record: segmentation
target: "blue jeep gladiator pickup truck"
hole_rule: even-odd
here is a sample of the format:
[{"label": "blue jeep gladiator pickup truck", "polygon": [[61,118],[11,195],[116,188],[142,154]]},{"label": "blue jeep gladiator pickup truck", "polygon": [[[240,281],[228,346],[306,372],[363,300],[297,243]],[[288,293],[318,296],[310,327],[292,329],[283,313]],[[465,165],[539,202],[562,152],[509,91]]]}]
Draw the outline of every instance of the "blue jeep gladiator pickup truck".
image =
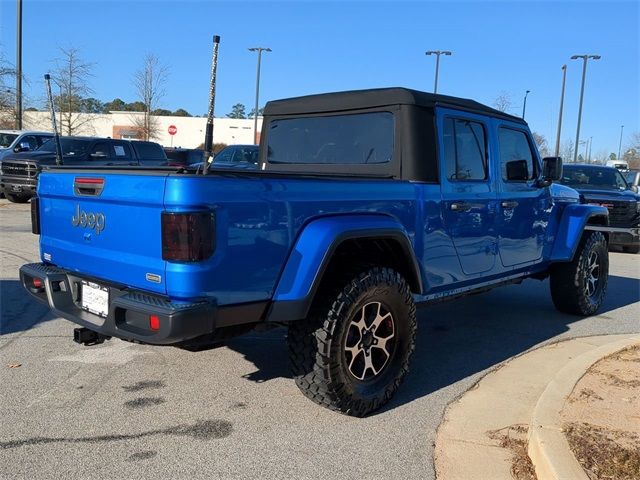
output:
[{"label": "blue jeep gladiator pickup truck", "polygon": [[255,327],[286,325],[294,379],[303,393],[318,404],[350,415],[363,416],[388,402],[407,373],[416,338],[416,304],[454,298],[530,278],[550,278],[551,297],[558,310],[577,315],[592,315],[602,303],[608,280],[607,234],[597,230],[608,224],[607,208],[581,203],[577,191],[552,182],[561,178],[562,164],[559,158],[540,159],[526,122],[473,101],[399,88],[391,88],[315,95],[267,103],[259,155],[259,170],[217,169],[206,175],[187,169],[156,168],[143,171],[116,167],[49,167],[41,173],[37,199],[32,203],[33,231],[39,234],[42,263],[25,265],[19,270],[24,287],[60,315],[84,327],[75,330],[76,341],[94,344],[110,336],[149,344],[190,346],[216,342]]}]

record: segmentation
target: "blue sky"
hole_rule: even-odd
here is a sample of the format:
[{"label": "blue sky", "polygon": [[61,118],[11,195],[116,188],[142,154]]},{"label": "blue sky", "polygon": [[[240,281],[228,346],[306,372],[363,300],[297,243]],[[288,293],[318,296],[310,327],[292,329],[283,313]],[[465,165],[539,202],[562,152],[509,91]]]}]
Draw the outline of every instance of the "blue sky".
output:
[{"label": "blue sky", "polygon": [[[266,100],[329,91],[390,86],[401,86],[432,91],[435,65],[434,57],[425,57],[425,50],[453,50],[453,56],[442,58],[438,92],[474,99],[490,105],[503,90],[513,96],[513,113],[521,115],[524,92],[530,90],[526,118],[532,129],[545,135],[551,145],[555,145],[562,63],[568,63],[563,139],[575,139],[582,62],[569,60],[570,55],[588,53],[603,55],[602,59],[588,66],[581,138],[593,137],[592,151],[617,152],[621,124],[626,134],[640,130],[640,31],[640,1],[482,2],[282,1],[116,1],[46,1],[24,0],[24,40],[23,69],[29,81],[28,94],[39,106],[43,95],[42,78],[59,54],[58,47],[77,47],[85,59],[95,63],[91,87],[103,102],[119,97],[127,101],[136,101],[131,79],[146,52],[154,53],[171,69],[163,108],[185,108],[196,115],[206,113],[212,34],[221,35],[216,108],[216,116],[224,116],[236,102],[244,103],[249,111],[254,102],[256,57],[246,47],[265,46],[274,50],[263,57],[261,104]],[[0,0],[0,45],[9,61],[15,58],[15,0]]]}]

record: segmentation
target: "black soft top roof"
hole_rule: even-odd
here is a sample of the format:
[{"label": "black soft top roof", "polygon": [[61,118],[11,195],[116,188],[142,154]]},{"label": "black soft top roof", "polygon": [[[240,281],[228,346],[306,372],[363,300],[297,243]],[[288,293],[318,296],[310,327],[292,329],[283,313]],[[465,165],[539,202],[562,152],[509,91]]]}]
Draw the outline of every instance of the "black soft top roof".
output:
[{"label": "black soft top roof", "polygon": [[525,123],[523,119],[505,113],[482,104],[473,100],[438,94],[434,94],[400,87],[395,87],[319,94],[272,101],[266,104],[264,114],[273,116],[344,111],[394,105],[415,105],[432,109],[436,106],[451,107],[502,118],[521,123]]}]

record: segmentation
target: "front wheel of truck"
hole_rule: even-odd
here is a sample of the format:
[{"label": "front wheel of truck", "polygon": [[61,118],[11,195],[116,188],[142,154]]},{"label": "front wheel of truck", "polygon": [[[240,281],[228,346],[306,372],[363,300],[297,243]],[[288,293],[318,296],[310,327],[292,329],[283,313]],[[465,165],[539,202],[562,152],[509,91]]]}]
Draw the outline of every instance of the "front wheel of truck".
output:
[{"label": "front wheel of truck", "polygon": [[29,201],[31,197],[29,196],[24,195],[20,194],[16,194],[5,192],[5,195],[8,200],[13,203],[26,203]]},{"label": "front wheel of truck", "polygon": [[288,339],[291,364],[296,383],[305,396],[317,403],[328,408],[348,415],[361,417],[380,408],[390,400],[408,371],[410,358],[415,348],[416,328],[416,308],[409,286],[400,274],[390,268],[372,268],[350,278],[329,282],[334,286],[318,293],[320,297],[313,307],[307,320],[292,323],[289,328]]},{"label": "front wheel of truck", "polygon": [[551,295],[555,306],[561,312],[583,316],[592,315],[599,309],[604,299],[607,287],[609,263],[607,240],[601,232],[591,231],[584,234],[572,261],[567,263],[560,263],[553,266],[551,271],[550,280]]}]

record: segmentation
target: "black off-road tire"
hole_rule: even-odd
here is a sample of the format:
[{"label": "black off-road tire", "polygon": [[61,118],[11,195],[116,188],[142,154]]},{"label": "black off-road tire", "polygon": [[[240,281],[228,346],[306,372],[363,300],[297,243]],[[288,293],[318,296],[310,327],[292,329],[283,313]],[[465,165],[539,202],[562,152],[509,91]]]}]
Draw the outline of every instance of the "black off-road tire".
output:
[{"label": "black off-road tire", "polygon": [[[592,231],[584,233],[573,259],[571,262],[555,264],[552,268],[550,278],[551,295],[555,306],[560,312],[583,316],[593,315],[600,307],[605,297],[608,280],[609,261],[608,256],[608,246],[605,236],[600,232]],[[589,279],[595,274],[597,282],[590,292]],[[597,271],[593,269],[594,257],[598,264]]]},{"label": "black off-road tire", "polygon": [[[391,399],[408,371],[410,358],[415,348],[416,330],[416,308],[409,286],[400,274],[389,268],[371,268],[358,274],[347,275],[347,279],[332,281],[330,287],[319,293],[321,299],[314,303],[308,319],[292,323],[289,327],[288,340],[291,364],[296,383],[305,396],[322,406],[348,415],[361,417],[380,408]],[[367,338],[358,325],[366,325],[374,335]],[[374,356],[377,361],[379,369],[367,366],[364,356],[373,363]],[[353,372],[359,364],[364,367],[359,379]],[[392,340],[381,339],[380,345],[375,333],[387,337]],[[355,341],[358,346],[348,349],[348,343]],[[367,342],[374,342],[365,353]],[[362,349],[356,356],[352,352],[358,348]],[[370,313],[375,315],[369,324]],[[386,351],[380,351],[382,343]],[[388,332],[394,331],[393,338]],[[387,333],[377,333],[385,329]],[[376,333],[374,325],[379,326]]]},{"label": "black off-road tire", "polygon": [[27,203],[30,199],[32,197],[19,194],[16,194],[5,192],[5,195],[8,200],[13,203]]},{"label": "black off-road tire", "polygon": [[640,253],[640,245],[633,245],[629,246],[624,246],[623,248],[623,252],[628,253],[635,254]]}]

